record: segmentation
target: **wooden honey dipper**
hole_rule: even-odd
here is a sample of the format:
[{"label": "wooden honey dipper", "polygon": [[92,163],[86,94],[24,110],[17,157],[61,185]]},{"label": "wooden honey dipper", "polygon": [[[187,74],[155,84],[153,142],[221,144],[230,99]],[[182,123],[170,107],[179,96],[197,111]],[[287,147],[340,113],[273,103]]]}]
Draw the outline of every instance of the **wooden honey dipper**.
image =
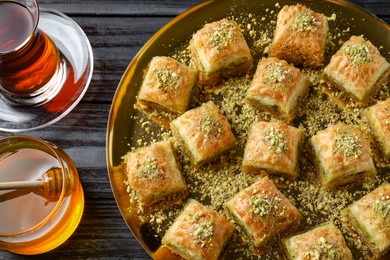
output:
[{"label": "wooden honey dipper", "polygon": [[[63,179],[63,175],[61,169],[57,167],[52,167],[43,174],[41,178],[37,180],[27,181],[0,182],[0,190],[17,190],[21,189],[24,190],[28,190],[24,194],[31,192],[44,197],[50,201],[57,201],[62,191]],[[69,174],[70,178],[68,186],[64,188],[66,188],[66,194],[70,194],[74,187],[73,174]]]}]

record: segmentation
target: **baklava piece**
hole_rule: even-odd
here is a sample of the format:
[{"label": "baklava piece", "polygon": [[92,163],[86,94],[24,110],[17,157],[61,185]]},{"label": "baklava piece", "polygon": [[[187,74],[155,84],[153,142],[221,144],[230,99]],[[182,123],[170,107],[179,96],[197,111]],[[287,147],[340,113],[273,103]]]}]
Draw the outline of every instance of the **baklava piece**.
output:
[{"label": "baklava piece", "polygon": [[154,121],[161,126],[169,128],[169,124],[171,120],[182,114],[187,110],[192,90],[197,81],[198,74],[197,70],[186,66],[171,58],[167,57],[154,57],[151,61],[148,68],[139,92],[135,106],[135,108],[146,114]]},{"label": "baklava piece", "polygon": [[355,127],[339,123],[339,124],[331,126],[326,129],[319,132],[309,140],[313,149],[314,155],[322,185],[325,189],[328,189],[345,184],[358,181],[366,177],[376,175],[376,170],[372,158],[369,144],[361,132]]},{"label": "baklava piece", "polygon": [[381,149],[383,154],[386,158],[390,158],[390,97],[384,101],[380,101],[375,105],[368,108],[366,112],[366,116],[368,120],[371,127],[373,133]]},{"label": "baklava piece", "polygon": [[388,252],[390,248],[390,184],[386,183],[371,192],[352,204],[343,211],[342,214],[345,220],[352,229],[352,231],[357,233],[361,239],[369,248],[375,259],[379,258]]},{"label": "baklava piece", "polygon": [[137,197],[143,206],[147,206],[151,205],[168,197],[181,194],[182,195],[186,195],[187,187],[180,170],[170,141],[162,141],[153,144],[147,147],[142,148],[137,151],[128,153],[124,158],[124,164],[128,178],[128,182],[131,189],[135,191]]},{"label": "baklava piece", "polygon": [[271,174],[272,173],[278,174],[290,178],[295,179],[297,176],[297,169],[299,150],[303,136],[302,130],[293,127],[280,122],[258,122],[253,125],[245,149],[242,164],[242,170],[245,172],[250,172],[259,173],[264,170]]},{"label": "baklava piece", "polygon": [[189,49],[193,60],[200,72],[200,84],[213,85],[219,82],[221,78],[224,78],[237,75],[248,71],[253,68],[253,60],[249,48],[238,24],[232,20],[222,19],[222,20],[206,24],[205,26],[194,34],[190,43]]},{"label": "baklava piece", "polygon": [[203,205],[195,200],[190,199],[188,203],[184,208],[183,211],[168,230],[162,239],[162,244],[168,248],[174,253],[185,259],[210,260],[217,259],[235,230],[235,226],[232,224],[224,217],[208,207]]},{"label": "baklava piece", "polygon": [[331,222],[327,222],[313,229],[301,234],[282,240],[281,245],[284,252],[288,260],[293,260],[302,259],[309,260],[322,259],[353,260],[352,255],[350,250],[347,246],[343,236],[339,229]]},{"label": "baklava piece", "polygon": [[247,188],[241,191],[226,203],[226,206],[236,220],[239,225],[242,226],[251,244],[255,249],[266,245],[279,235],[283,233],[288,229],[290,230],[296,228],[301,217],[301,215],[293,205],[289,201],[266,176]]},{"label": "baklava piece", "polygon": [[386,81],[390,73],[390,65],[377,49],[370,41],[366,40],[361,36],[352,36],[349,40],[344,43],[340,49],[332,57],[329,64],[325,67],[324,72],[325,79],[330,83],[328,90],[334,96],[335,89],[339,90],[356,103],[360,105],[367,105],[371,97],[375,96],[380,87],[381,84]]},{"label": "baklava piece", "polygon": [[201,106],[188,111],[176,119],[171,122],[171,128],[174,138],[181,142],[191,159],[193,165],[197,167],[216,158],[216,157],[229,150],[235,145],[236,140],[231,130],[229,123],[218,107],[211,101],[209,101]]},{"label": "baklava piece", "polygon": [[303,97],[307,93],[310,82],[300,71],[300,70],[289,64],[286,61],[275,58],[269,58],[260,60],[251,84],[246,95],[246,99],[248,103],[258,108],[268,111],[286,119],[286,121],[291,120],[294,115],[299,99]]},{"label": "baklava piece", "polygon": [[302,5],[299,4],[291,6],[284,6],[278,14],[277,22],[273,40],[270,46],[269,55],[270,57],[274,57],[305,66],[314,67],[318,67],[323,65],[325,53],[325,46],[328,30],[328,23],[325,15],[317,13]]}]

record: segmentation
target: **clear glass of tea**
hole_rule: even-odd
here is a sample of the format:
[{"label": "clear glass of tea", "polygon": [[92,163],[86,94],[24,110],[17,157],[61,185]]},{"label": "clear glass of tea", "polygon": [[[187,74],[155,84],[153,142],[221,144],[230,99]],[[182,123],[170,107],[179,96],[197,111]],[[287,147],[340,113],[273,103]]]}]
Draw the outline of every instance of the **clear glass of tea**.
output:
[{"label": "clear glass of tea", "polygon": [[[42,179],[44,187],[39,188],[4,190],[0,190],[0,250],[7,250],[19,254],[31,255],[47,252],[59,246],[70,237],[77,227],[82,217],[84,206],[84,198],[83,191],[75,165],[69,156],[62,150],[53,144],[36,138],[24,136],[14,136],[0,139],[0,184],[9,183],[20,183]],[[51,174],[55,172],[56,176]]]},{"label": "clear glass of tea", "polygon": [[90,44],[87,37],[78,25],[71,19],[58,11],[52,10],[40,9],[37,0],[0,0],[0,130],[21,131],[36,129],[54,123],[70,111],[79,101],[84,94],[90,82],[93,68],[93,56]]},{"label": "clear glass of tea", "polygon": [[0,84],[1,92],[10,100],[15,103],[35,105],[42,103],[51,98],[61,87],[62,78],[65,75],[66,65],[60,58],[60,54],[53,41],[43,31],[38,29],[39,13],[38,3],[36,1],[22,0],[17,1],[0,1]]}]

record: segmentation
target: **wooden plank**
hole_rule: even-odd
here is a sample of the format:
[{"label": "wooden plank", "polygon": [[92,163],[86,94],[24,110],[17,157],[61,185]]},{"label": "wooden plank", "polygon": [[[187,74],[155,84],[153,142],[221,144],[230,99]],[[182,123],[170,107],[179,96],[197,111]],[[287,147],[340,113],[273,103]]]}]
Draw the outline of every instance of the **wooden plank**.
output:
[{"label": "wooden plank", "polygon": [[[175,16],[196,5],[202,2],[201,0],[193,0],[189,1],[183,0],[166,0],[158,1],[148,0],[144,1],[140,0],[122,1],[113,1],[95,0],[93,5],[88,1],[71,0],[67,1],[59,0],[41,0],[40,4],[43,8],[48,7],[56,9],[73,16],[87,15],[118,16]],[[387,0],[352,0],[350,1],[380,16],[389,16],[389,13]]]},{"label": "wooden plank", "polygon": [[189,0],[191,1],[181,0],[177,1],[173,0],[151,1],[153,0],[142,1],[144,0],[116,1],[94,0],[92,5],[90,1],[68,0],[70,1],[56,0],[41,0],[40,5],[44,8],[49,7],[73,16],[82,15],[123,16],[175,16],[183,12],[189,8],[203,2],[202,0]]},{"label": "wooden plank", "polygon": [[388,0],[353,0],[349,1],[352,2],[357,5],[378,16],[379,17],[383,18],[387,18],[387,23],[389,23],[390,12],[390,8]]},{"label": "wooden plank", "polygon": [[129,64],[133,58],[141,48],[158,30],[173,18],[158,18],[148,19],[136,17],[101,17],[92,19],[89,17],[75,17],[74,20],[83,28],[91,43],[94,55],[94,74],[88,91],[82,102],[102,102],[111,103],[113,95],[121,77]]}]

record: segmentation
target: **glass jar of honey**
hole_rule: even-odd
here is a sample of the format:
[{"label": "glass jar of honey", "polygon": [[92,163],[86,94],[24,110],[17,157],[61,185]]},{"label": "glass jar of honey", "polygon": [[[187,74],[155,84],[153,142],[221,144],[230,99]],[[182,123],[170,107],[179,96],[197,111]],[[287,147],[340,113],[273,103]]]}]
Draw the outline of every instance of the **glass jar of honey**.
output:
[{"label": "glass jar of honey", "polygon": [[9,189],[0,191],[0,249],[26,255],[39,254],[52,250],[60,245],[70,237],[77,227],[81,219],[84,207],[84,196],[75,165],[69,156],[62,150],[53,144],[32,137],[20,136],[15,136],[0,139],[0,185],[11,183],[33,182],[38,183],[37,187]]}]

